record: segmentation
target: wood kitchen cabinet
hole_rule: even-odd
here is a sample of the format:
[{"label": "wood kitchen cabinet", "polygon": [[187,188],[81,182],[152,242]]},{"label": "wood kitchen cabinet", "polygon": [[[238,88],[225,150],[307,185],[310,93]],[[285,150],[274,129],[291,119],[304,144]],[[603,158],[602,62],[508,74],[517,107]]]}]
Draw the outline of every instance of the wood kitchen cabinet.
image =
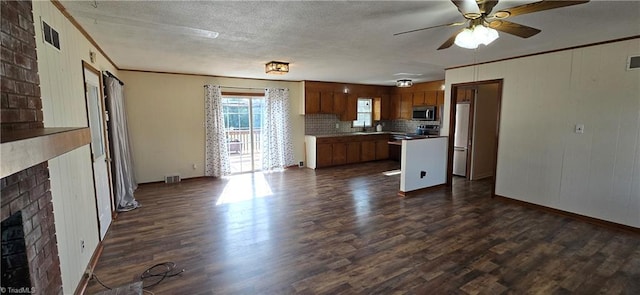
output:
[{"label": "wood kitchen cabinet", "polygon": [[332,165],[332,144],[330,143],[317,143],[316,146],[316,163],[317,167],[328,167]]},{"label": "wood kitchen cabinet", "polygon": [[320,95],[320,113],[327,114],[333,113],[334,111],[334,97],[333,92],[321,92]]},{"label": "wood kitchen cabinet", "polygon": [[342,165],[347,163],[347,144],[345,143],[333,143],[332,146],[332,165]]},{"label": "wood kitchen cabinet", "polygon": [[390,101],[389,96],[385,95],[382,96],[373,98],[373,120],[376,121],[385,120],[389,120],[390,116]]},{"label": "wood kitchen cabinet", "polygon": [[401,96],[397,94],[393,94],[391,95],[390,96],[390,106],[389,119],[393,120],[400,119],[401,115]]},{"label": "wood kitchen cabinet", "polygon": [[307,89],[305,92],[305,114],[329,114],[334,113],[334,93],[332,92],[324,91],[322,92],[311,89]]},{"label": "wood kitchen cabinet", "polygon": [[439,91],[426,91],[425,94],[425,105],[434,106],[437,104],[437,92]]},{"label": "wood kitchen cabinet", "polygon": [[340,121],[355,121],[357,118],[357,99],[358,99],[357,95],[353,94],[347,94],[345,100],[344,110],[339,116]]},{"label": "wood kitchen cabinet", "polygon": [[347,95],[342,93],[333,93],[333,113],[341,117],[342,117],[345,112],[346,112],[347,104]]},{"label": "wood kitchen cabinet", "polygon": [[360,162],[360,158],[361,142],[359,142],[353,141],[355,142],[350,142],[346,143],[347,154],[346,159],[346,163],[349,164],[356,163]]},{"label": "wood kitchen cabinet", "polygon": [[413,97],[412,101],[413,101],[412,105],[415,106],[421,106],[426,105],[425,100],[425,92],[423,91],[413,92]]},{"label": "wood kitchen cabinet", "polygon": [[320,92],[314,91],[306,91],[305,94],[305,113],[308,114],[316,114],[320,113]]},{"label": "wood kitchen cabinet", "polygon": [[317,137],[309,136],[306,142],[315,148],[307,149],[307,159],[315,159],[315,164],[311,162],[310,167],[314,168],[318,168],[357,163],[378,160],[389,159],[389,148],[388,146],[389,134],[372,134],[370,135],[360,135],[328,137]]},{"label": "wood kitchen cabinet", "polygon": [[388,138],[384,139],[379,139],[375,141],[375,159],[378,160],[384,160],[389,158],[389,149]]},{"label": "wood kitchen cabinet", "polygon": [[400,119],[410,120],[412,118],[413,104],[413,93],[404,93],[401,98],[400,107]]},{"label": "wood kitchen cabinet", "polygon": [[363,141],[361,144],[361,161],[364,162],[376,160],[376,142],[374,141],[366,140],[368,141]]},{"label": "wood kitchen cabinet", "polygon": [[475,90],[472,88],[458,88],[457,92],[456,101],[457,103],[464,102],[470,102],[472,98],[473,98],[475,94]]}]

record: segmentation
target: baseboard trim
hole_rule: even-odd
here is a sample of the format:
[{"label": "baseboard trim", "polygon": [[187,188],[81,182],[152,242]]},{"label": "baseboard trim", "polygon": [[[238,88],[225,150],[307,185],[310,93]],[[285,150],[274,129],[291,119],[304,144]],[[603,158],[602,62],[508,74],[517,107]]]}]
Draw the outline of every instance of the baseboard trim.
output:
[{"label": "baseboard trim", "polygon": [[446,184],[440,184],[438,185],[437,185],[420,189],[404,192],[405,191],[400,191],[398,192],[398,196],[403,197],[408,197],[415,196],[416,194],[428,192],[440,189],[441,188],[446,187]]},{"label": "baseboard trim", "polygon": [[104,245],[103,247],[102,241],[100,241],[93,254],[90,260],[86,270],[81,279],[74,293],[74,294],[78,295],[85,294],[88,284],[91,278],[89,277],[88,273],[93,273],[100,257],[103,251]]},{"label": "baseboard trim", "polygon": [[640,228],[613,222],[583,215],[562,210],[549,207],[528,202],[507,197],[495,194],[495,199],[503,202],[516,204],[522,206],[530,208],[541,211],[544,211],[553,214],[571,218],[580,221],[611,229],[625,232],[629,233],[640,234]]}]

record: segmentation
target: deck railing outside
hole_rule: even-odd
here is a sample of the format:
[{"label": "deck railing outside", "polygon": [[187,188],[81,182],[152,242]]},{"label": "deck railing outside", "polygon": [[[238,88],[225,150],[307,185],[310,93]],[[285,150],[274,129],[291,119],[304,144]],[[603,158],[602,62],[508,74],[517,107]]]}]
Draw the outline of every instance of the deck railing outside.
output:
[{"label": "deck railing outside", "polygon": [[[227,135],[229,146],[229,150],[231,155],[236,154],[247,154],[251,153],[251,130],[227,130]],[[260,153],[260,137],[261,129],[253,129],[253,137],[254,153]]]}]

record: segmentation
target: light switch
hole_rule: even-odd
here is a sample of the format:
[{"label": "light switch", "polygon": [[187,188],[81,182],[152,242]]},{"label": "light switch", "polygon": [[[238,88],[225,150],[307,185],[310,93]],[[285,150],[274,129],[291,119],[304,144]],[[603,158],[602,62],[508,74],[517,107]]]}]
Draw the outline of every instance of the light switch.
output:
[{"label": "light switch", "polygon": [[576,124],[575,127],[575,133],[579,133],[580,134],[584,133],[584,124]]}]

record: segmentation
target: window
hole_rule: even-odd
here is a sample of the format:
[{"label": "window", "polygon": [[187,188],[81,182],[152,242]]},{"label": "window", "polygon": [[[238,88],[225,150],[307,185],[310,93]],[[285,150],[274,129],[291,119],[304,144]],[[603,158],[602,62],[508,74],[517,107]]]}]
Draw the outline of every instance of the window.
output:
[{"label": "window", "polygon": [[357,120],[353,121],[353,127],[372,127],[372,98],[358,98],[357,103]]},{"label": "window", "polygon": [[[247,98],[223,97],[223,111],[225,126],[226,130],[249,130],[250,126],[250,113],[249,111],[250,105]],[[259,99],[253,99],[252,108],[253,106],[253,128],[258,130],[261,126],[262,120],[262,112],[263,100]]]}]

